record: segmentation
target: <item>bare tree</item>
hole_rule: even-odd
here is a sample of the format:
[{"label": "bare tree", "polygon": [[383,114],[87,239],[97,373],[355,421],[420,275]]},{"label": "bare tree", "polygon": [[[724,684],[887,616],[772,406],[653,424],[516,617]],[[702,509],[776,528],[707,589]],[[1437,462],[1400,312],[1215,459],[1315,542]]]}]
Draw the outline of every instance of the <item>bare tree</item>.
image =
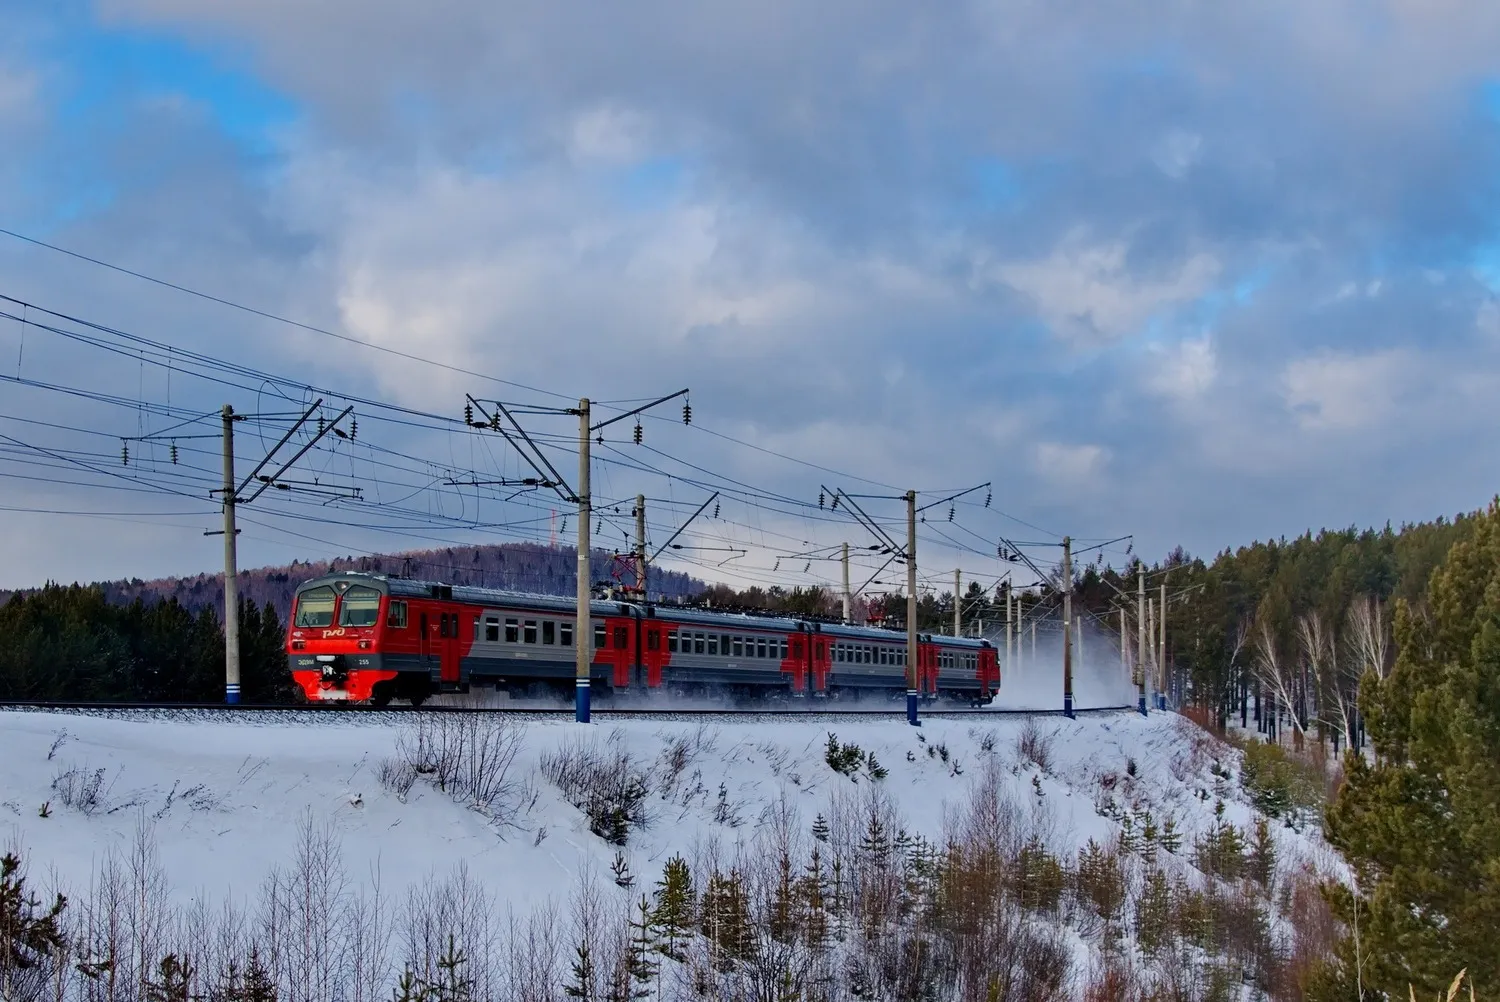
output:
[{"label": "bare tree", "polygon": [[1359,676],[1372,669],[1382,680],[1388,675],[1390,662],[1389,629],[1384,604],[1374,596],[1355,596],[1349,609],[1344,639],[1348,658]]},{"label": "bare tree", "polygon": [[1281,656],[1275,635],[1268,620],[1261,618],[1252,629],[1252,669],[1256,678],[1269,690],[1274,705],[1278,705],[1285,710],[1299,736],[1305,737],[1305,730],[1297,713],[1294,698],[1297,676],[1297,666],[1288,662]]}]

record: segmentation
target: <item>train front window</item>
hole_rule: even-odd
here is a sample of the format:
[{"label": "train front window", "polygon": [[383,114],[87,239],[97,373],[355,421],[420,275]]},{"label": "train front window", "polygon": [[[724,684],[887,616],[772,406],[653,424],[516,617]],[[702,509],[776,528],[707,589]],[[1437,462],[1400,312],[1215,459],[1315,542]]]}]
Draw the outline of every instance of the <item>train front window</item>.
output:
[{"label": "train front window", "polygon": [[335,594],[333,588],[325,586],[308,590],[298,596],[295,627],[326,627],[332,625],[333,613],[335,602]]}]

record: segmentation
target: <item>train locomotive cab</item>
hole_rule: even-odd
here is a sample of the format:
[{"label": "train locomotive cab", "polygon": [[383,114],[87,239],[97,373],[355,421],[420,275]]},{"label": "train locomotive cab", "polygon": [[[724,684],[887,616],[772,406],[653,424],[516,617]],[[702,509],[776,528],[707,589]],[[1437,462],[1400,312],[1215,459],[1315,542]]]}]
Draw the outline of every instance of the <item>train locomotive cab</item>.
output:
[{"label": "train locomotive cab", "polygon": [[[384,632],[405,615],[404,603],[392,603],[386,579],[378,576],[349,572],[316,578],[302,585],[294,599],[287,639],[287,654],[292,677],[310,702],[337,701],[387,703],[398,693],[397,671],[383,664]],[[412,701],[420,702],[425,690]]]}]

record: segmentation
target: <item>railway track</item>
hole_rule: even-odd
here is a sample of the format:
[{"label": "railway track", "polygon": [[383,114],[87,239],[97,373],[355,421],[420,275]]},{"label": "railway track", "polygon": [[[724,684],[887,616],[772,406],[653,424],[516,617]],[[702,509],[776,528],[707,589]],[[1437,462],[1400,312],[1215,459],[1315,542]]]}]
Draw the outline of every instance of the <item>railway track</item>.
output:
[{"label": "railway track", "polygon": [[[216,719],[274,717],[388,718],[394,720],[421,714],[502,714],[537,719],[573,719],[573,707],[499,704],[485,706],[428,704],[418,708],[304,704],[240,704],[233,706],[217,703],[91,702],[32,700],[0,700],[0,712],[48,712],[130,718],[169,718]],[[593,713],[604,723],[611,719],[826,719],[831,720],[905,718],[905,706],[828,709],[825,705],[811,704],[748,708],[742,707],[596,706]],[[921,716],[936,718],[974,718],[1028,716],[1062,716],[1062,710],[991,708],[923,709]],[[1075,715],[1099,715],[1133,711],[1134,707],[1122,705],[1075,709]]]}]

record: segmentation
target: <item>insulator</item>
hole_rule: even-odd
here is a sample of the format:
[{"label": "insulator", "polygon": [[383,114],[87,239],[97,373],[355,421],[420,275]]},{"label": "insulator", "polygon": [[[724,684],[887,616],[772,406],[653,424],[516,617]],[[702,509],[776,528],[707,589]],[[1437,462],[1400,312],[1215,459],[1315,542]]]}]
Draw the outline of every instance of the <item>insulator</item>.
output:
[{"label": "insulator", "polygon": [[685,402],[683,408],[683,423],[690,426],[692,413],[690,403]]},{"label": "insulator", "polygon": [[596,525],[595,534],[602,534],[602,519],[600,519]]},{"label": "insulator", "polygon": [[175,442],[170,445],[170,458],[173,465],[178,465],[178,447]]},{"label": "insulator", "polygon": [[128,442],[122,442],[122,465],[128,466],[129,462],[129,455]]},{"label": "insulator", "polygon": [[992,500],[992,492],[987,492],[986,498],[984,504],[984,508],[989,508],[991,504]]},{"label": "insulator", "polygon": [[466,403],[464,407],[464,418],[466,425],[473,426],[473,407],[471,403]]},{"label": "insulator", "polygon": [[596,443],[600,445],[604,445],[604,439],[601,431],[598,435],[596,439]]},{"label": "insulator", "polygon": [[781,558],[776,558],[773,568],[773,573],[778,572]]},{"label": "insulator", "polygon": [[324,416],[320,414],[318,417],[318,433],[320,436],[324,433],[326,424]]},{"label": "insulator", "polygon": [[349,436],[351,440],[354,440],[357,436],[358,425],[357,418],[357,417],[351,418],[351,426]]},{"label": "insulator", "polygon": [[836,510],[839,504],[840,498],[837,494],[833,496],[832,501],[830,506],[830,510]]},{"label": "insulator", "polygon": [[713,515],[712,517],[716,519],[719,518],[720,510],[720,505],[717,501],[715,504]]},{"label": "insulator", "polygon": [[825,496],[824,492],[820,491],[818,498],[818,505],[821,510],[825,505]]},{"label": "insulator", "polygon": [[562,521],[560,530],[563,534],[567,532],[567,518],[565,517]]},{"label": "insulator", "polygon": [[498,410],[490,416],[490,429],[498,431],[500,428],[500,416]]},{"label": "insulator", "polygon": [[950,509],[948,515],[948,521],[950,522],[954,521],[955,513],[955,507],[950,504]]},{"label": "insulator", "polygon": [[810,560],[805,565],[803,574],[809,573],[810,569]]},{"label": "insulator", "polygon": [[642,444],[643,436],[643,428],[638,420],[634,428],[634,443],[638,445]]}]

